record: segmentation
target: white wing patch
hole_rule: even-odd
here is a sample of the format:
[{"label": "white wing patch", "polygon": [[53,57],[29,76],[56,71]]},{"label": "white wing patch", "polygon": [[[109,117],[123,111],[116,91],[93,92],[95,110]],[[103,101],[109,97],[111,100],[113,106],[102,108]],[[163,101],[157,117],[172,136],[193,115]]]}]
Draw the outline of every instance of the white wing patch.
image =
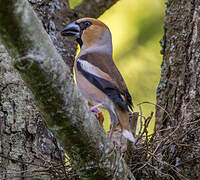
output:
[{"label": "white wing patch", "polygon": [[79,62],[82,69],[87,72],[94,75],[107,80],[109,81],[113,81],[112,80],[109,75],[101,70],[97,67],[93,65],[87,61],[79,59],[76,60]]},{"label": "white wing patch", "polygon": [[80,63],[81,67],[83,70],[95,75],[96,75],[96,71],[101,70],[88,62],[87,61],[78,59],[77,61]]}]

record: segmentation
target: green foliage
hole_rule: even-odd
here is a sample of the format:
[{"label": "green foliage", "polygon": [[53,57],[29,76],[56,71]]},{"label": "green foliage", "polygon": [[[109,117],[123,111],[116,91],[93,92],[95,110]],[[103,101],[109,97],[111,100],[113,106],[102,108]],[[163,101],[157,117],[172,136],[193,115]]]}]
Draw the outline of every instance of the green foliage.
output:
[{"label": "green foliage", "polygon": [[72,8],[76,7],[76,6],[82,2],[82,0],[69,0],[70,6]]},{"label": "green foliage", "polygon": [[[127,85],[132,96],[135,107],[138,111],[137,104],[144,101],[148,101],[156,103],[156,91],[157,85],[159,81],[160,75],[160,67],[162,58],[160,54],[161,46],[160,48],[159,42],[162,37],[163,32],[164,2],[156,0],[139,0],[141,1],[133,0],[124,0],[120,1],[102,15],[100,19],[108,25],[112,33],[113,40],[114,54],[114,59],[127,84]],[[151,111],[155,111],[155,107],[152,105],[145,104],[147,105],[143,105],[143,114],[147,116]],[[149,131],[152,132],[154,127],[154,122],[152,122]],[[106,126],[107,130],[109,127],[108,122]]]}]

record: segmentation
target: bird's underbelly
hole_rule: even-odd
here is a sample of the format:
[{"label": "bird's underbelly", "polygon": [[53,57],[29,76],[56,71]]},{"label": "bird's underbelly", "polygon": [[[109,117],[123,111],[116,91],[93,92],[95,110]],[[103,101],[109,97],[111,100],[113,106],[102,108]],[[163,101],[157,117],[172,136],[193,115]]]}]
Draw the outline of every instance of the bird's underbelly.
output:
[{"label": "bird's underbelly", "polygon": [[108,97],[108,96],[99,89],[92,84],[79,72],[78,73],[77,71],[76,76],[77,85],[80,90],[82,94],[88,101],[94,105],[101,104],[103,105],[99,106],[100,107],[106,109],[110,111],[111,109],[109,108],[113,107],[113,103]]}]

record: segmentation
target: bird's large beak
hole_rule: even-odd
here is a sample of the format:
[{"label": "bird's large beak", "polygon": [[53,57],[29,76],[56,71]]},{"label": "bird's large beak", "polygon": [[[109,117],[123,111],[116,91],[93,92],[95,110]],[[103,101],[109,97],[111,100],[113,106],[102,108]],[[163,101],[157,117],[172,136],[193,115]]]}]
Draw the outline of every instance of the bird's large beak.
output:
[{"label": "bird's large beak", "polygon": [[72,22],[72,23],[68,25],[61,31],[61,35],[64,36],[75,36],[77,39],[80,35],[80,28],[78,24],[75,23],[77,22]]}]

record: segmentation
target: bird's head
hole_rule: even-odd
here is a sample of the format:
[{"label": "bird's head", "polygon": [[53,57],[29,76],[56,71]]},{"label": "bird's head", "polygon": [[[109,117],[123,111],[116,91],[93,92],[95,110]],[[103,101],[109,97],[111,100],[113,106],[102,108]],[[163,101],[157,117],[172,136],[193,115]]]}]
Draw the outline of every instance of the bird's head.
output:
[{"label": "bird's head", "polygon": [[100,48],[110,52],[112,55],[112,40],[110,31],[108,27],[102,22],[96,19],[92,18],[83,18],[75,21],[68,25],[62,30],[61,35],[64,36],[70,36],[75,37],[80,46],[82,50],[91,49],[95,49],[95,48],[99,50]]}]

